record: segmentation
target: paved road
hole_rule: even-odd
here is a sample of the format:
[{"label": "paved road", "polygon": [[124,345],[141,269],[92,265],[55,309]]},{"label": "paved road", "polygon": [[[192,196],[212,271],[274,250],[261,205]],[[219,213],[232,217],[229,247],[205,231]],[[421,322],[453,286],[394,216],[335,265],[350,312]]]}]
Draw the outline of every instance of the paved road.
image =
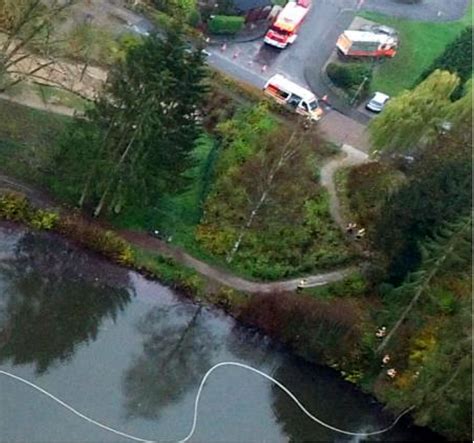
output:
[{"label": "paved road", "polygon": [[457,20],[464,16],[471,0],[425,0],[411,5],[405,4],[401,1],[391,0],[365,0],[362,9],[378,12],[387,15],[415,20],[428,21],[439,21],[437,22]]},{"label": "paved road", "polygon": [[[229,42],[225,50],[220,46],[209,49],[212,55],[209,59],[210,64],[224,71],[231,76],[244,80],[242,71],[254,73],[253,80],[260,79],[251,83],[261,87],[265,80],[277,73],[283,74],[290,79],[302,85],[307,85],[304,72],[306,66],[310,63],[314,65],[314,69],[318,72],[325,62],[334,48],[338,35],[349,25],[356,13],[354,0],[314,0],[313,5],[300,30],[296,42],[291,46],[283,50],[278,49],[264,44],[262,38],[251,42],[235,43]],[[227,64],[223,64],[223,59],[227,60]],[[313,91],[319,95],[324,95],[317,91]],[[251,79],[248,73],[245,78]],[[215,57],[218,62],[213,62]]]}]

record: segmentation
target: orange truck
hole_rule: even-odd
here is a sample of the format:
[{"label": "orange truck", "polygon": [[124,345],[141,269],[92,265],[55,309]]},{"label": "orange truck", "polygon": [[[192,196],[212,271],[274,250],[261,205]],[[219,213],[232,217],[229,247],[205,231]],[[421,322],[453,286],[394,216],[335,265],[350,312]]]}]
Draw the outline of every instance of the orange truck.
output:
[{"label": "orange truck", "polygon": [[311,0],[296,0],[294,1],[289,1],[278,15],[270,28],[265,35],[264,42],[269,45],[282,49],[293,43],[296,39],[298,30],[311,7]]},{"label": "orange truck", "polygon": [[381,33],[353,30],[345,30],[339,37],[336,44],[337,49],[342,55],[350,57],[394,57],[397,51],[398,43],[398,38]]}]

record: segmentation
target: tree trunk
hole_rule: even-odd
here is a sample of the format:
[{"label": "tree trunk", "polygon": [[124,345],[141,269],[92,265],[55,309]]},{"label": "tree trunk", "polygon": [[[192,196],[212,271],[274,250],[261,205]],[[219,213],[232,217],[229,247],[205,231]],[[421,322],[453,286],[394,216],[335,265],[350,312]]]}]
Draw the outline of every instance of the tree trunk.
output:
[{"label": "tree trunk", "polygon": [[180,348],[189,332],[193,329],[196,324],[203,307],[204,306],[200,305],[195,312],[193,316],[188,324],[185,328],[180,337],[173,348],[168,354],[164,360],[162,367],[162,370],[166,369],[167,366],[175,357]]},{"label": "tree trunk", "polygon": [[[375,353],[380,353],[387,345],[402,324],[406,319],[408,315],[415,305],[424,291],[426,290],[433,277],[437,274],[441,266],[453,251],[455,244],[458,239],[458,235],[454,235],[448,244],[449,246],[445,248],[443,255],[431,265],[431,270],[427,275],[424,282],[420,285],[412,299],[402,314],[389,333],[378,347]],[[466,226],[470,226],[470,221],[459,230],[461,234]]]},{"label": "tree trunk", "polygon": [[131,139],[126,148],[122,154],[119,161],[111,175],[109,180],[101,197],[99,202],[94,211],[94,217],[98,217],[100,214],[105,204],[109,192],[118,172],[119,172],[121,166],[128,155],[135,140],[138,131],[138,127],[134,133]]},{"label": "tree trunk", "polygon": [[94,170],[91,170],[91,172],[88,176],[88,177],[84,186],[79,200],[78,203],[79,208],[82,208],[86,198],[89,188],[93,178],[94,173],[93,175]]},{"label": "tree trunk", "polygon": [[250,228],[257,214],[267,199],[273,184],[274,179],[279,170],[283,167],[287,160],[288,160],[293,156],[296,151],[294,150],[288,150],[292,143],[296,132],[293,132],[288,141],[283,148],[277,163],[274,167],[271,168],[262,193],[257,203],[251,212],[245,224],[241,228],[238,237],[226,259],[227,263],[231,263],[240,246],[246,231]]},{"label": "tree trunk", "polygon": [[268,196],[269,188],[262,193],[262,194],[257,204],[250,214],[249,218],[245,224],[241,229],[238,237],[226,259],[227,263],[231,263],[235,255],[239,248],[243,238],[246,230],[248,230],[251,226],[255,217],[263,204],[266,200]]}]

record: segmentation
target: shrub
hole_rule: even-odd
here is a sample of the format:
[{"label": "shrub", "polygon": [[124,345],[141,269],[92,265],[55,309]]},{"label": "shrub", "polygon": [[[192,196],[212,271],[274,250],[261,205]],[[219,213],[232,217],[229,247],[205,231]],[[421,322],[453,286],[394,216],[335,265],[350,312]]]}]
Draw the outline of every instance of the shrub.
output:
[{"label": "shrub", "polygon": [[187,18],[187,22],[190,26],[195,28],[199,26],[201,23],[201,17],[200,13],[197,9],[193,9],[189,14]]},{"label": "shrub", "polygon": [[58,228],[60,232],[84,246],[92,250],[100,253],[120,264],[129,265],[133,263],[133,252],[127,242],[111,231],[107,231],[84,221],[77,217],[73,216],[65,216],[58,221]]},{"label": "shrub", "polygon": [[340,64],[336,63],[331,63],[326,67],[326,72],[329,78],[335,86],[341,88],[347,93],[354,94],[363,82],[365,78],[369,79],[365,81],[362,93],[366,93],[369,89],[372,72],[371,67],[363,63]]},{"label": "shrub", "polygon": [[28,222],[30,215],[30,211],[29,204],[27,198],[23,194],[11,192],[0,196],[0,218],[2,218],[11,221],[18,221]]},{"label": "shrub", "polygon": [[30,219],[30,225],[36,229],[45,230],[51,230],[56,226],[59,219],[59,214],[55,212],[48,211],[40,209],[32,212]]},{"label": "shrub", "polygon": [[244,23],[244,18],[239,16],[228,16],[218,15],[210,19],[208,23],[208,28],[211,33],[216,34],[235,34],[243,27]]},{"label": "shrub", "polygon": [[239,317],[243,321],[249,323],[264,330],[264,332],[290,345],[298,352],[307,357],[325,362],[337,361],[340,367],[349,366],[360,358],[362,350],[362,342],[363,330],[368,320],[360,306],[352,299],[336,299],[329,301],[315,300],[304,295],[296,297],[292,294],[279,294],[275,293],[251,297],[246,305],[242,310]]}]

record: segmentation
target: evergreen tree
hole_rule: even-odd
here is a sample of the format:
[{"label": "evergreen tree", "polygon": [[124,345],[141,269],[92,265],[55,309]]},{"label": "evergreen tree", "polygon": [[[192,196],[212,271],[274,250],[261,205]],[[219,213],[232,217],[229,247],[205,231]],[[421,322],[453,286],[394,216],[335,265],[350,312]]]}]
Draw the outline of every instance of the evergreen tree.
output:
[{"label": "evergreen tree", "polygon": [[[154,35],[144,40],[142,44],[131,47],[124,61],[116,64],[110,72],[107,82],[93,109],[87,113],[87,119],[100,133],[98,145],[86,147],[83,156],[92,160],[87,164],[77,165],[77,169],[69,172],[73,175],[78,175],[83,184],[79,204],[87,203],[95,205],[94,215],[98,216],[104,208],[119,210],[125,205],[140,207],[155,202],[164,192],[177,190],[185,184],[182,174],[191,164],[191,152],[200,133],[199,110],[205,91],[203,83],[205,72],[202,54],[198,51],[188,51],[179,30],[169,33],[164,41]],[[65,156],[72,150],[62,149],[59,159]],[[73,136],[70,145],[75,145],[77,141]],[[80,127],[84,126],[84,122],[76,122]]]},{"label": "evergreen tree", "polygon": [[[459,100],[445,104],[443,109],[444,121],[449,122],[451,126],[433,132],[433,139],[426,143],[424,149],[418,151],[415,161],[405,172],[406,176],[405,183],[397,191],[387,195],[376,216],[373,231],[370,233],[376,247],[384,253],[388,260],[390,280],[399,283],[407,273],[416,268],[421,258],[419,251],[418,244],[422,239],[431,234],[445,221],[451,221],[469,211],[472,202],[471,193],[472,168],[470,163],[472,146],[472,128],[471,115],[472,109],[471,80],[466,85],[466,94]],[[428,102],[427,109],[432,106]]]},{"label": "evergreen tree", "polygon": [[378,347],[377,352],[391,356],[391,362],[399,372],[394,382],[385,386],[384,397],[391,408],[402,409],[409,407],[414,408],[413,414],[418,424],[428,425],[437,431],[446,434],[454,441],[468,440],[471,432],[472,370],[472,312],[471,308],[472,216],[465,216],[451,223],[444,223],[434,236],[422,242],[423,259],[419,268],[414,272],[397,288],[385,296],[386,315],[392,319],[387,322],[388,333]]},{"label": "evergreen tree", "polygon": [[470,162],[471,154],[471,131],[461,125],[447,133],[439,135],[438,140],[429,147],[408,172],[407,180],[397,191],[388,196],[375,219],[374,228],[371,236],[376,247],[387,257],[389,277],[392,282],[400,282],[406,274],[417,267],[421,258],[418,244],[427,236],[432,234],[443,222],[455,220],[458,216],[466,214],[470,211],[472,200],[471,192],[472,170]]},{"label": "evergreen tree", "polygon": [[458,221],[451,223],[445,223],[438,231],[433,238],[424,242],[422,249],[423,260],[419,269],[415,272],[411,273],[402,285],[394,291],[393,296],[403,298],[408,294],[410,299],[400,316],[394,325],[389,327],[389,332],[378,347],[376,352],[380,352],[387,347],[390,342],[396,335],[400,327],[409,317],[415,308],[421,297],[427,294],[434,279],[444,273],[449,272],[453,265],[464,272],[470,262],[471,256],[471,217],[465,217]]}]

